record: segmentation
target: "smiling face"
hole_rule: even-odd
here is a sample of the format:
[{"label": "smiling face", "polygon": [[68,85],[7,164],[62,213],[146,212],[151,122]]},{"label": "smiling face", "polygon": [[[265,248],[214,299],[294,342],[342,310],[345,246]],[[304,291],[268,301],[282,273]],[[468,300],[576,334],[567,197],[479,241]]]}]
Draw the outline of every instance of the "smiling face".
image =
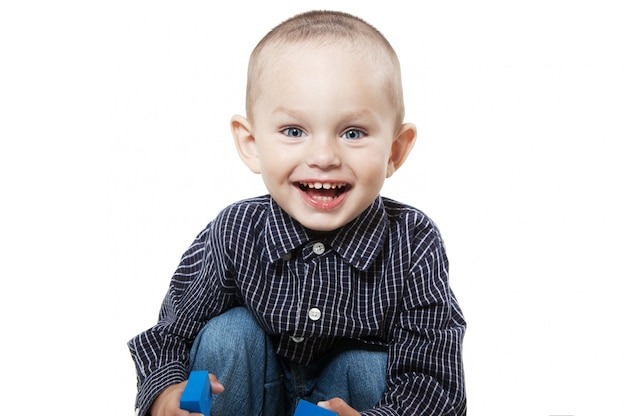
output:
[{"label": "smiling face", "polygon": [[232,128],[241,157],[254,172],[260,173],[270,194],[285,211],[307,228],[323,231],[335,230],[353,220],[370,205],[380,192],[384,182],[406,158],[415,138],[415,127],[410,124],[399,125],[396,108],[391,101],[383,70],[364,54],[345,42],[305,47],[299,43],[284,45],[269,52],[267,59],[272,59],[272,71],[265,71],[259,81],[259,90],[249,120],[239,116],[233,117]]}]

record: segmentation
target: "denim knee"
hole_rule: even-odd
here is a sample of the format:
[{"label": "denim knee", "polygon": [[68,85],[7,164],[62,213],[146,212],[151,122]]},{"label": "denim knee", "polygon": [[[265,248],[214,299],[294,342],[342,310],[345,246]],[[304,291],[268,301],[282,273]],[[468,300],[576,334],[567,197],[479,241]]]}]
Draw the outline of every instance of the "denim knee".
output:
[{"label": "denim knee", "polygon": [[244,307],[235,307],[210,320],[200,332],[196,338],[192,347],[190,357],[190,370],[210,370],[218,367],[219,363],[234,362],[244,359],[247,361],[254,360],[254,354],[265,354],[265,333],[259,326],[250,312]]},{"label": "denim knee", "polygon": [[325,364],[325,367],[317,381],[316,390],[314,395],[316,400],[327,400],[333,397],[340,397],[357,410],[361,411],[371,408],[382,398],[386,385],[386,369],[388,354],[385,348],[339,348]]},{"label": "denim knee", "polygon": [[190,356],[190,371],[199,370],[206,370],[216,375],[225,388],[224,392],[214,397],[211,413],[222,416],[256,415],[265,414],[278,415],[276,409],[280,404],[280,391],[275,389],[279,384],[279,374],[270,339],[256,321],[253,316],[246,308],[238,307],[229,310],[209,321],[201,331],[194,342]]}]

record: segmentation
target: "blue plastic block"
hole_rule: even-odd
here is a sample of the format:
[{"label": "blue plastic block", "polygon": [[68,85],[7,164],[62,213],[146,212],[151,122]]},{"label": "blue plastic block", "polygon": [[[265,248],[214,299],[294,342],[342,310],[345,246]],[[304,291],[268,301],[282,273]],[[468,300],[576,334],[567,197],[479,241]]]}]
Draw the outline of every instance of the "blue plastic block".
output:
[{"label": "blue plastic block", "polygon": [[190,375],[186,386],[180,400],[180,408],[192,412],[202,413],[205,416],[209,416],[212,402],[212,397],[210,387],[209,371],[193,371]]},{"label": "blue plastic block", "polygon": [[337,416],[337,414],[333,412],[306,401],[304,400],[300,400],[296,409],[294,416]]}]

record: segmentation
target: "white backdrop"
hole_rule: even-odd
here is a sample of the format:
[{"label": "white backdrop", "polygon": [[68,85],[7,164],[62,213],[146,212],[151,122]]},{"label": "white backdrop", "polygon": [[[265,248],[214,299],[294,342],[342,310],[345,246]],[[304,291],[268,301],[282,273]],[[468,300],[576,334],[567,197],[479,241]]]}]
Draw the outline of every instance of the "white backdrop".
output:
[{"label": "white backdrop", "polygon": [[359,15],[378,27],[395,47],[402,61],[408,120],[417,123],[420,139],[407,163],[386,185],[383,194],[420,207],[440,225],[449,251],[452,284],[469,323],[465,344],[469,416],[562,415],[588,416],[624,414],[626,360],[624,352],[624,248],[626,104],[626,15],[616,1],[428,1],[404,2],[309,1],[219,2],[108,1],[64,1],[3,2],[0,6],[0,166],[2,197],[0,221],[3,331],[0,357],[5,388],[1,414],[43,413],[71,415],[132,415],[136,376],[125,342],[154,323],[171,275],[184,249],[222,207],[239,199],[264,193],[263,183],[240,163],[231,141],[228,123],[232,114],[244,112],[245,69],[249,52],[265,32],[290,15],[313,8],[339,9]]}]

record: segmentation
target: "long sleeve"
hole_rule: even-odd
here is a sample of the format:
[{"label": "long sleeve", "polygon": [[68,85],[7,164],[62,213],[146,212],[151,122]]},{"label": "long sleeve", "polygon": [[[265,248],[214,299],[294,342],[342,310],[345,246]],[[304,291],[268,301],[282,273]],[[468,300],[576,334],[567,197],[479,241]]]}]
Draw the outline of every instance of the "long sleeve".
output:
[{"label": "long sleeve", "polygon": [[136,404],[138,415],[145,415],[155,398],[168,386],[186,380],[188,373],[189,350],[197,334],[211,317],[216,315],[226,307],[229,297],[225,295],[226,291],[213,276],[223,274],[222,263],[214,260],[213,245],[208,243],[211,233],[210,226],[197,236],[193,243],[184,254],[177,269],[172,278],[168,291],[162,304],[157,324],[129,341],[128,346],[136,366],[138,391]]},{"label": "long sleeve", "polygon": [[367,416],[380,415],[442,415],[457,416],[466,414],[466,402],[462,356],[462,341],[466,325],[457,301],[448,284],[448,263],[444,248],[436,229],[432,229],[426,237],[420,236],[420,250],[412,254],[410,270],[403,293],[402,307],[395,322],[389,348],[387,389],[380,406],[362,414]]}]

